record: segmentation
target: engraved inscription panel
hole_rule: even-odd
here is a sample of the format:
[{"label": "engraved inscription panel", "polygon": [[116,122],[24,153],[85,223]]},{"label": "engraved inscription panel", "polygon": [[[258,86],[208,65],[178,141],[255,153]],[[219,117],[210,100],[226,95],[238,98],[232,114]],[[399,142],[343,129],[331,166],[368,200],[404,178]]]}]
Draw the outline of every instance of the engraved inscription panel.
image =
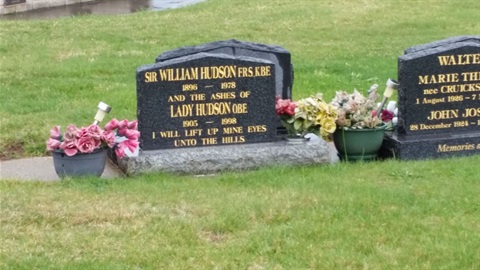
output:
[{"label": "engraved inscription panel", "polygon": [[407,134],[430,134],[452,132],[476,131],[480,130],[480,46],[465,46],[454,49],[429,55],[419,55],[412,57],[408,54],[399,58],[399,86],[400,116],[401,120],[399,128],[399,132]]},{"label": "engraved inscription panel", "polygon": [[222,57],[202,53],[192,57],[187,57],[180,60],[162,62],[137,71],[138,120],[141,133],[141,147],[145,150],[207,146],[216,145],[252,143],[274,141],[276,132],[275,99],[275,87],[274,64],[263,60],[259,61],[252,59],[247,60],[228,56]]}]

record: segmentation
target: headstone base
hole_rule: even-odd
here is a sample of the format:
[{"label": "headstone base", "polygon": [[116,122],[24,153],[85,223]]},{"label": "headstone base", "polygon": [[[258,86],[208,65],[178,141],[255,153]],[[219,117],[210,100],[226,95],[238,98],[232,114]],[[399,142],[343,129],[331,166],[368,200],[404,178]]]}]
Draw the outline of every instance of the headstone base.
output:
[{"label": "headstone base", "polygon": [[432,137],[432,135],[410,136],[400,135],[394,132],[389,132],[385,137],[379,154],[383,158],[394,158],[402,160],[414,160],[436,158],[442,158],[458,156],[466,156],[480,154],[480,133],[476,132],[457,134],[450,134]]},{"label": "headstone base", "polygon": [[278,142],[266,143],[259,143],[239,145],[214,146],[204,147],[141,151],[138,157],[126,157],[117,161],[119,168],[128,175],[136,175],[144,173],[157,172],[163,172],[179,174],[210,174],[225,171],[239,171],[257,169],[261,167],[281,165],[304,165],[327,164],[331,162],[328,145],[324,140],[305,141],[301,143],[293,143],[283,140]]}]

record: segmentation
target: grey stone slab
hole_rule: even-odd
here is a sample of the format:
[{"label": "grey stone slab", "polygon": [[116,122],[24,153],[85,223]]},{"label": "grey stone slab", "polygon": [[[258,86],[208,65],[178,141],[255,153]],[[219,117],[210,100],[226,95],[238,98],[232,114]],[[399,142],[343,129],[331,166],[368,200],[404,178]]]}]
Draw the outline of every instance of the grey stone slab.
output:
[{"label": "grey stone slab", "polygon": [[82,0],[66,0],[65,4],[68,5],[77,4],[82,2]]},{"label": "grey stone slab", "polygon": [[61,6],[66,4],[65,0],[50,0],[49,2],[48,0],[49,7],[56,7]]},{"label": "grey stone slab", "polygon": [[[33,158],[27,158],[3,161],[0,162],[0,179],[3,180],[38,181],[49,182],[60,181],[60,179],[55,172],[52,157],[37,157]],[[108,160],[101,178],[112,178],[123,177],[124,175],[118,168],[117,166]]]},{"label": "grey stone slab", "polygon": [[285,165],[297,166],[302,165],[328,164],[332,162],[331,146],[321,139],[316,140],[294,143],[287,141],[281,141],[269,143],[263,143],[239,145],[232,145],[189,148],[171,149],[148,151],[142,151],[138,157],[128,157],[118,161],[119,168],[128,175],[136,175],[144,173],[157,172],[163,172],[179,174],[207,174],[216,173],[224,171],[239,171],[250,170],[268,166]]},{"label": "grey stone slab", "polygon": [[32,2],[32,6],[31,9],[39,9],[51,7],[51,3],[47,2]]}]

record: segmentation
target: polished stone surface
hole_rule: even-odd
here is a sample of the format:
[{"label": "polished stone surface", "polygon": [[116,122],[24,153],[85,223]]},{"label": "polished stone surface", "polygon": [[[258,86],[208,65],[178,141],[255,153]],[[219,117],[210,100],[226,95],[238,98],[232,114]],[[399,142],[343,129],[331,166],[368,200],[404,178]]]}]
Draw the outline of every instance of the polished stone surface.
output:
[{"label": "polished stone surface", "polygon": [[399,57],[398,64],[398,110],[398,131],[386,135],[381,151],[381,157],[394,157],[402,160],[440,158],[480,154],[480,64],[480,36],[459,36],[411,47],[405,50],[405,54]]},{"label": "polished stone surface", "polygon": [[225,54],[197,53],[167,60],[150,65],[146,65],[137,69],[137,105],[138,129],[141,133],[140,142],[142,150],[153,150],[186,147],[211,147],[217,145],[268,142],[276,140],[276,131],[278,124],[278,117],[275,113],[275,72],[274,65],[269,61],[262,59],[243,56],[233,56]]},{"label": "polished stone surface", "polygon": [[[480,36],[475,39],[470,36],[466,41],[448,42],[449,40],[434,42],[431,46],[423,45],[421,50],[416,50],[399,57],[398,66],[398,93],[399,125],[398,130],[399,134],[415,135],[454,133],[473,131],[480,131],[480,125],[477,121],[480,117],[480,113],[476,111],[479,103],[480,89],[479,79],[480,65],[472,62],[480,61]],[[472,112],[465,115],[465,108],[473,108]],[[465,125],[457,125],[457,121],[467,121]]]}]

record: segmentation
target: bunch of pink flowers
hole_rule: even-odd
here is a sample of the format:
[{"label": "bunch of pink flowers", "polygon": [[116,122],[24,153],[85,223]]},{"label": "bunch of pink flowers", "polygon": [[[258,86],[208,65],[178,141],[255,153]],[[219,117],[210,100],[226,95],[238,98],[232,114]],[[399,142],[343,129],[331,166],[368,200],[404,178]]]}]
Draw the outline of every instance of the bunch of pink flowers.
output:
[{"label": "bunch of pink flowers", "polygon": [[282,99],[278,97],[277,97],[275,110],[276,108],[276,114],[282,116],[282,115],[293,116],[295,113],[295,109],[297,106],[295,102],[293,102],[289,99]]},{"label": "bunch of pink flowers", "polygon": [[104,148],[113,148],[118,158],[124,158],[126,149],[133,153],[139,145],[139,141],[140,133],[137,129],[137,121],[133,121],[112,119],[111,121],[106,124],[104,130],[97,125],[93,124],[87,127],[78,128],[73,124],[68,126],[64,134],[62,135],[60,130],[60,126],[56,126],[50,130],[50,138],[46,141],[47,151],[63,150],[66,155],[71,156],[75,155],[78,153],[92,153],[95,149]]}]

